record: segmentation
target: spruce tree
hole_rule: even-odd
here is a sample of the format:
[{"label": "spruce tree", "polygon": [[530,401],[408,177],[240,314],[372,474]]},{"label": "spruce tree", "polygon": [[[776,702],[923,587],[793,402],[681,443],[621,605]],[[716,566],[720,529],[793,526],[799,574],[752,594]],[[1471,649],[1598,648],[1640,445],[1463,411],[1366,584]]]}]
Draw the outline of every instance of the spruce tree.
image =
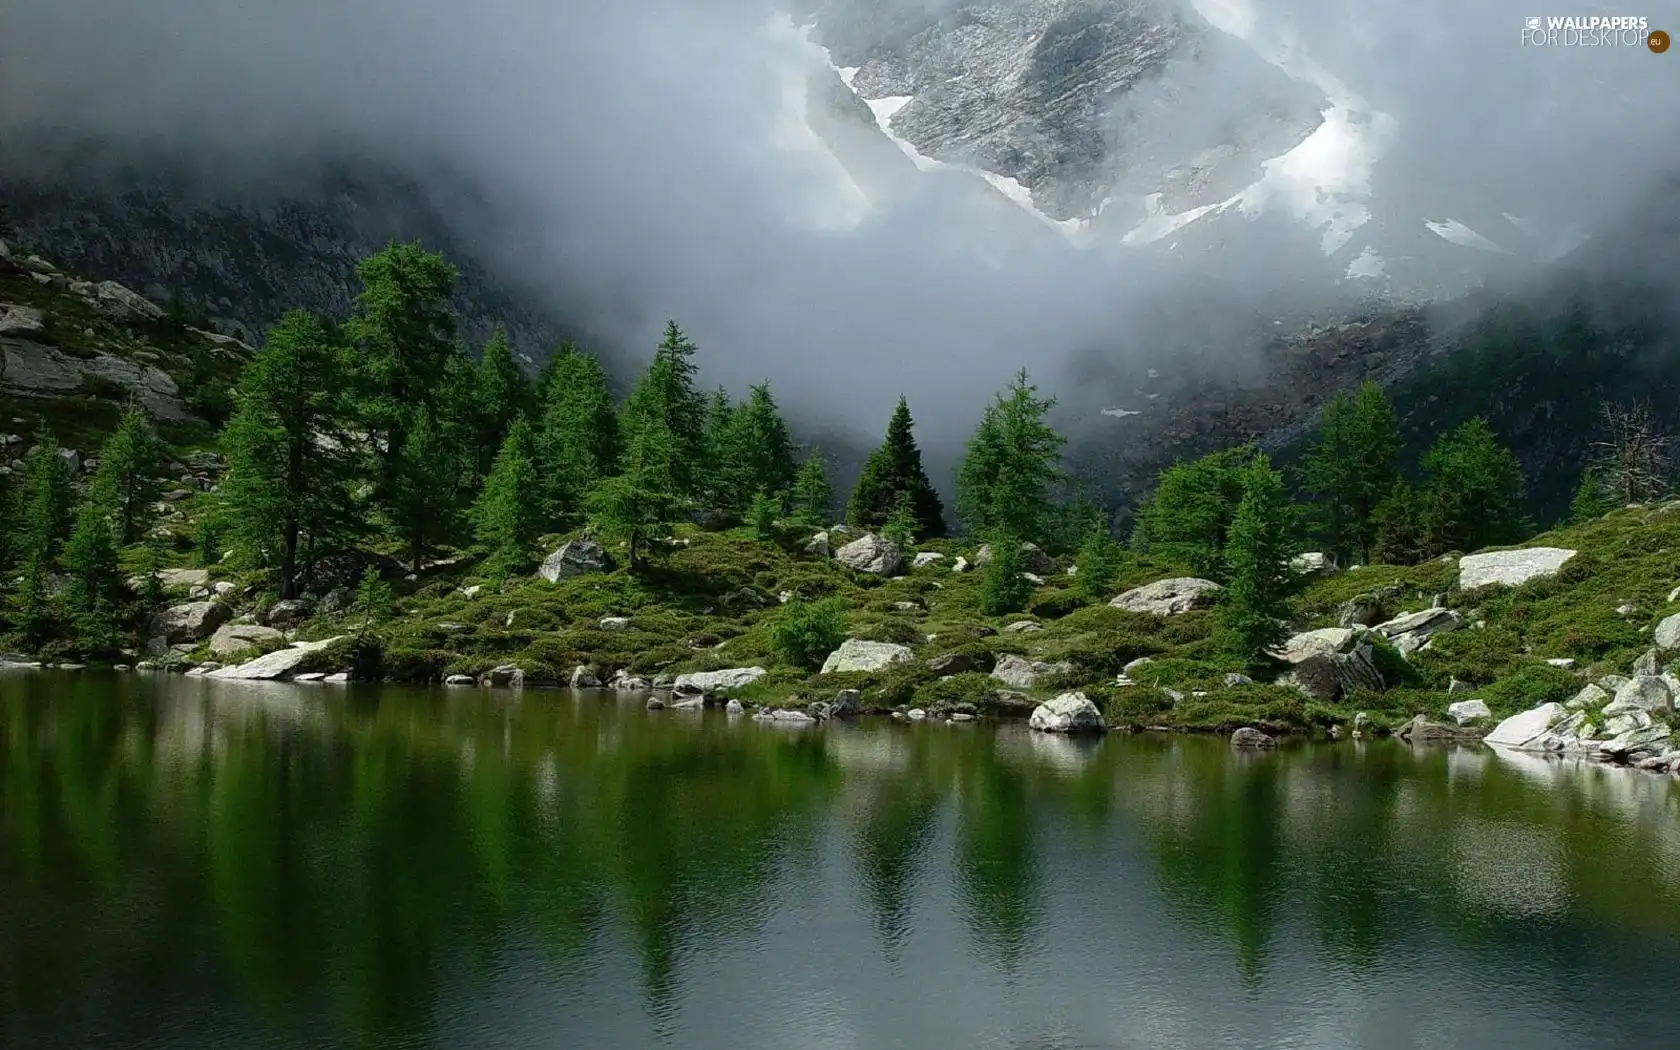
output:
[{"label": "spruce tree", "polygon": [[1225,556],[1228,577],[1218,613],[1220,634],[1228,652],[1251,663],[1261,661],[1266,652],[1287,638],[1288,601],[1297,586],[1297,575],[1289,564],[1296,551],[1292,542],[1293,516],[1280,473],[1272,469],[1266,455],[1256,455],[1242,473],[1242,495],[1230,526]]},{"label": "spruce tree", "polygon": [[511,425],[473,510],[475,532],[479,545],[486,551],[485,572],[494,579],[523,569],[529,564],[545,519],[539,496],[532,428],[522,415]]},{"label": "spruce tree", "polygon": [[638,431],[651,427],[660,431],[642,446],[645,454],[657,449],[667,449],[667,469],[675,496],[697,497],[705,481],[703,468],[706,450],[706,399],[696,388],[695,344],[671,320],[649,366],[625,402],[621,417],[626,443],[634,443]]},{"label": "spruce tree", "polygon": [[980,605],[985,615],[996,616],[1020,611],[1031,597],[1033,586],[1023,575],[1026,570],[1025,557],[1021,539],[999,531],[990,538],[991,557],[982,569]]},{"label": "spruce tree", "polygon": [[1304,458],[1302,469],[1306,489],[1318,498],[1326,548],[1346,564],[1357,558],[1368,559],[1374,534],[1373,515],[1377,506],[1389,493],[1399,473],[1397,463],[1401,442],[1398,419],[1386,396],[1375,383],[1367,379],[1354,397],[1340,392],[1324,405],[1317,437]]},{"label": "spruce tree", "polygon": [[1616,504],[1606,491],[1607,487],[1598,472],[1590,467],[1583,471],[1572,501],[1567,518],[1568,524],[1580,524],[1602,516],[1617,508]]},{"label": "spruce tree", "polygon": [[646,419],[635,429],[625,456],[623,472],[598,482],[587,497],[590,524],[603,535],[626,543],[629,566],[636,570],[644,565],[651,546],[664,532],[675,517],[682,501],[676,491],[672,469],[675,441],[655,414]]},{"label": "spruce tree", "polygon": [[1057,464],[1065,439],[1044,421],[1056,403],[1055,398],[1038,398],[1024,368],[1014,378],[1008,390],[987,407],[966,452],[957,476],[958,498],[957,509],[965,530],[978,534],[1002,531],[1041,544],[1046,543],[1051,520],[1049,490],[1062,476]]},{"label": "spruce tree", "polygon": [[438,545],[459,538],[461,516],[458,509],[470,484],[473,464],[468,429],[440,413],[424,410],[417,413],[398,463],[388,503],[391,524],[406,549],[411,570],[417,573],[423,570],[425,555]]},{"label": "spruce tree", "polygon": [[1530,527],[1523,505],[1524,484],[1520,466],[1511,451],[1500,444],[1486,420],[1477,416],[1439,438],[1421,462],[1426,476],[1419,509],[1425,556],[1434,557],[1454,550],[1469,553],[1484,547],[1516,543]]},{"label": "spruce tree", "polygon": [[455,348],[456,320],[451,306],[458,274],[439,253],[427,252],[418,242],[390,244],[356,267],[363,286],[355,302],[355,312],[343,329],[356,350],[354,374],[359,394],[359,416],[368,430],[380,466],[378,480],[381,498],[389,498],[405,450],[408,434],[423,409],[435,409]]},{"label": "spruce tree", "polygon": [[160,488],[158,477],[164,458],[163,447],[145,414],[132,408],[124,413],[118,428],[100,449],[98,466],[91,485],[95,498],[110,510],[116,542],[122,547],[137,542],[151,526]]},{"label": "spruce tree", "polygon": [[597,481],[616,470],[619,448],[619,425],[606,374],[596,358],[563,343],[549,363],[543,395],[542,416],[535,443],[543,489],[541,495],[550,514],[564,522],[582,516],[584,496]]},{"label": "spruce tree", "polygon": [[17,599],[17,623],[25,639],[33,646],[43,645],[53,633],[53,613],[48,587],[48,576],[56,565],[68,527],[72,495],[70,472],[50,431],[38,430],[34,445],[24,459],[23,479],[18,491],[15,557],[22,581]]},{"label": "spruce tree", "polygon": [[1077,554],[1075,582],[1080,594],[1092,602],[1104,598],[1123,564],[1124,551],[1111,532],[1105,515],[1099,514],[1091,523]]},{"label": "spruce tree", "polygon": [[[213,513],[202,521],[201,543],[219,548],[223,528],[234,551],[250,563],[274,567],[281,598],[295,598],[300,591],[303,551],[354,536],[358,519],[349,489],[356,472],[349,439],[341,427],[348,413],[344,352],[326,323],[308,312],[294,309],[273,326],[241,376],[237,396],[238,406],[223,435],[222,445],[228,464]],[[202,556],[207,563],[220,556],[209,549]]]},{"label": "spruce tree", "polygon": [[748,509],[747,519],[756,540],[769,541],[776,538],[775,522],[781,510],[780,502],[761,489],[755,495]]},{"label": "spruce tree", "polygon": [[900,491],[892,514],[884,524],[881,530],[881,536],[903,550],[907,550],[916,540],[917,522],[912,498],[909,492]]},{"label": "spruce tree", "polygon": [[94,656],[109,652],[117,647],[117,615],[122,581],[113,519],[117,510],[107,493],[92,491],[77,512],[74,528],[61,553],[60,564],[69,578],[65,593],[66,609],[74,628],[77,645],[84,655]]},{"label": "spruce tree", "polygon": [[533,400],[529,383],[514,354],[503,329],[499,325],[483,347],[475,369],[472,403],[475,417],[475,462],[480,476],[488,475],[515,418],[531,410]]},{"label": "spruce tree", "polygon": [[900,492],[908,493],[916,518],[918,532],[926,538],[945,535],[942,504],[925,473],[913,432],[913,422],[905,399],[901,396],[888,426],[884,442],[870,454],[848,502],[847,517],[852,524],[868,528],[878,527],[889,519],[897,505]]},{"label": "spruce tree", "polygon": [[385,581],[376,567],[369,565],[364,571],[350,610],[361,618],[359,633],[364,634],[371,627],[389,620],[394,613],[395,597],[391,584]]},{"label": "spruce tree", "polygon": [[1370,559],[1373,564],[1406,565],[1418,563],[1424,556],[1424,547],[1421,529],[1418,491],[1402,477],[1393,483],[1389,493],[1377,506],[1373,513],[1373,535]]},{"label": "spruce tree", "polygon": [[726,500],[728,504],[738,503],[743,495],[760,489],[773,493],[783,492],[792,485],[796,470],[790,431],[775,402],[768,385],[764,383],[751,387],[746,401],[732,409],[727,426],[721,465],[726,476]]},{"label": "spruce tree", "polygon": [[1243,494],[1244,472],[1256,453],[1252,447],[1244,446],[1216,452],[1196,460],[1180,461],[1162,472],[1154,492],[1139,509],[1132,539],[1135,547],[1162,560],[1181,564],[1204,576],[1222,577],[1224,572],[1223,556],[1230,526]]},{"label": "spruce tree", "polygon": [[820,528],[829,523],[833,505],[833,489],[828,478],[823,454],[819,448],[813,447],[798,467],[791,490],[792,513],[795,520],[806,527]]}]

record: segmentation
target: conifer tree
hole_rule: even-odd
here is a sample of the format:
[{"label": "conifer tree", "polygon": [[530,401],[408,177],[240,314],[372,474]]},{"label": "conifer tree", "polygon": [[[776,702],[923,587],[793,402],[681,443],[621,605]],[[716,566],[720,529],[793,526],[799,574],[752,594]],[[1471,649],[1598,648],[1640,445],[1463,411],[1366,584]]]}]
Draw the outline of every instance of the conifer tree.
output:
[{"label": "conifer tree", "polygon": [[121,584],[121,575],[113,520],[116,510],[110,493],[94,490],[83,502],[78,511],[73,530],[62,551],[60,563],[69,578],[64,598],[78,646],[85,655],[100,655],[117,647],[117,618]]},{"label": "conifer tree", "polygon": [[1376,507],[1389,493],[1399,473],[1396,459],[1402,446],[1398,419],[1386,396],[1375,383],[1367,379],[1353,397],[1339,392],[1322,409],[1318,436],[1306,454],[1302,470],[1307,491],[1318,497],[1326,548],[1346,564],[1357,558],[1369,558],[1374,533],[1373,518]]},{"label": "conifer tree", "polygon": [[798,467],[791,490],[792,513],[795,520],[804,526],[818,528],[825,526],[830,520],[833,503],[833,490],[828,478],[823,454],[819,448],[812,447]]},{"label": "conifer tree", "polygon": [[674,440],[657,415],[650,415],[636,427],[625,455],[623,473],[602,479],[591,491],[586,501],[592,526],[604,536],[625,542],[630,568],[637,569],[644,565],[651,546],[667,529],[681,504],[672,474]]},{"label": "conifer tree", "polygon": [[53,618],[47,578],[56,564],[67,532],[71,495],[71,475],[53,435],[44,429],[36,433],[35,443],[24,459],[23,479],[18,492],[15,558],[23,580],[17,598],[17,623],[28,642],[39,647],[51,636]]},{"label": "conifer tree", "polygon": [[483,347],[475,369],[472,404],[476,416],[475,459],[478,473],[482,476],[489,473],[514,419],[531,410],[533,401],[529,382],[514,355],[504,330],[498,325]]},{"label": "conifer tree", "polygon": [[998,531],[989,541],[992,554],[982,570],[980,605],[984,614],[994,616],[1020,611],[1031,597],[1032,583],[1023,576],[1026,568],[1021,539]]},{"label": "conifer tree", "polygon": [[[344,352],[325,323],[307,311],[293,310],[272,327],[240,378],[236,410],[221,439],[229,466],[217,497],[216,511],[203,522],[210,545],[219,547],[223,528],[235,551],[248,562],[275,567],[280,598],[295,598],[300,590],[304,551],[355,534],[357,521],[350,490],[355,468],[348,437],[341,428],[347,411]],[[206,551],[205,559],[218,558],[214,551]]]},{"label": "conifer tree", "polygon": [[1065,440],[1044,421],[1056,402],[1054,398],[1038,398],[1025,369],[1019,370],[1007,391],[986,408],[957,474],[958,512],[965,530],[982,535],[998,530],[1042,544],[1046,542],[1050,516],[1050,488],[1062,476],[1057,464]]},{"label": "conifer tree", "polygon": [[459,421],[446,418],[440,413],[423,410],[416,415],[399,461],[388,506],[392,526],[406,548],[411,571],[418,573],[424,566],[425,555],[437,545],[457,539],[460,531],[459,507],[470,485],[473,466],[469,432]]},{"label": "conifer tree", "polygon": [[115,541],[122,547],[137,542],[151,526],[160,487],[157,476],[164,460],[163,448],[146,415],[131,407],[123,416],[118,428],[100,449],[98,466],[91,485],[92,496],[110,510]]},{"label": "conifer tree", "polygon": [[565,521],[582,515],[584,496],[597,481],[616,470],[619,449],[619,423],[605,372],[595,357],[578,351],[574,344],[563,343],[550,361],[544,387],[542,417],[535,444],[543,485],[542,498],[550,514]]},{"label": "conifer tree", "polygon": [[850,523],[867,528],[879,527],[889,519],[897,505],[899,493],[908,493],[916,516],[918,530],[925,538],[945,535],[942,504],[925,473],[913,432],[913,422],[905,399],[901,396],[888,426],[885,441],[869,455],[848,503],[847,516]]},{"label": "conifer tree", "polygon": [[1427,479],[1421,495],[1419,516],[1425,556],[1432,557],[1452,551],[1472,552],[1484,547],[1518,542],[1529,526],[1523,505],[1524,485],[1520,467],[1511,451],[1499,444],[1487,421],[1477,416],[1440,437],[1421,461]]},{"label": "conifer tree", "polygon": [[389,244],[356,267],[363,286],[357,298],[354,314],[344,327],[345,335],[356,348],[354,373],[359,393],[359,413],[369,432],[380,469],[377,480],[382,498],[389,499],[409,433],[425,409],[435,409],[453,356],[456,322],[451,303],[458,275],[439,253],[428,252],[418,242]]},{"label": "conifer tree", "polygon": [[902,550],[906,550],[915,543],[917,522],[910,492],[900,491],[893,512],[881,528],[881,536]]},{"label": "conifer tree", "polygon": [[1419,505],[1419,494],[1414,487],[1402,477],[1394,482],[1388,495],[1378,505],[1373,513],[1373,535],[1370,559],[1375,564],[1407,565],[1418,563],[1424,556]]},{"label": "conifer tree", "polygon": [[1603,516],[1616,508],[1616,502],[1607,494],[1605,482],[1594,468],[1590,467],[1583,471],[1572,501],[1567,518],[1568,524],[1580,524]]},{"label": "conifer tree", "polygon": [[511,425],[474,508],[474,523],[477,540],[486,553],[485,571],[493,579],[524,569],[530,561],[544,521],[538,491],[533,432],[528,422],[520,415]]},{"label": "conifer tree", "polygon": [[1228,651],[1243,659],[1254,663],[1287,637],[1288,600],[1297,586],[1297,576],[1289,564],[1296,551],[1292,542],[1293,516],[1280,473],[1272,469],[1266,455],[1256,455],[1242,472],[1242,495],[1231,523],[1225,557],[1228,577],[1218,614],[1221,635]]},{"label": "conifer tree", "polygon": [[1135,547],[1166,561],[1180,563],[1200,574],[1217,578],[1224,574],[1223,556],[1230,525],[1243,494],[1244,471],[1255,454],[1253,447],[1245,446],[1216,452],[1195,460],[1181,461],[1163,471],[1153,493],[1139,509],[1132,539]]},{"label": "conifer tree", "polygon": [[760,489],[773,493],[784,491],[792,485],[796,469],[793,457],[793,444],[788,427],[766,383],[753,386],[746,401],[732,408],[723,429],[718,465],[722,476],[720,509],[728,510],[741,505],[743,498]]},{"label": "conifer tree", "polygon": [[703,468],[706,446],[706,399],[696,388],[695,344],[671,320],[649,366],[624,404],[621,417],[626,443],[634,443],[637,432],[650,426],[660,431],[642,446],[645,455],[664,448],[668,461],[660,471],[669,475],[674,495],[690,498],[699,495],[706,480]]},{"label": "conifer tree", "polygon": [[756,493],[748,511],[747,518],[755,538],[763,542],[775,539],[775,521],[781,510],[780,502],[761,489]]},{"label": "conifer tree", "polygon": [[1086,536],[1079,549],[1076,560],[1076,587],[1085,598],[1095,601],[1104,598],[1123,564],[1124,551],[1110,530],[1106,516],[1099,513],[1090,523]]}]

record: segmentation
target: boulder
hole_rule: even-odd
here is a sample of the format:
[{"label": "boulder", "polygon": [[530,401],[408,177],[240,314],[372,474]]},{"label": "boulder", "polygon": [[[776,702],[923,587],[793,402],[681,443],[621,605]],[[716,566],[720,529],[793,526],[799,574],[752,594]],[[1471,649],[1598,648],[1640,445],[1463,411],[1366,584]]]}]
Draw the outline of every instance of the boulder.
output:
[{"label": "boulder", "polygon": [[1424,715],[1420,714],[1396,731],[1396,736],[1413,744],[1424,743],[1441,743],[1471,741],[1479,738],[1481,734],[1479,730],[1464,727],[1460,725],[1448,725],[1431,720]]},{"label": "boulder", "polygon": [[1653,632],[1653,642],[1659,649],[1671,649],[1680,648],[1680,613],[1675,613],[1660,621]]},{"label": "boulder", "polygon": [[1347,652],[1317,653],[1296,662],[1287,680],[1304,694],[1312,698],[1328,702],[1360,692],[1380,692],[1386,685],[1374,662],[1374,651],[1369,644],[1360,643]]},{"label": "boulder", "polygon": [[1311,552],[1298,555],[1290,560],[1290,566],[1293,571],[1300,574],[1315,574],[1331,572],[1336,568],[1334,558],[1322,552]]},{"label": "boulder", "polygon": [[1491,719],[1492,713],[1486,703],[1478,698],[1451,703],[1447,709],[1447,713],[1460,726],[1466,725],[1472,722]]},{"label": "boulder", "polygon": [[896,575],[903,563],[902,554],[896,544],[871,532],[841,547],[835,554],[836,560],[854,570],[882,576]]},{"label": "boulder", "polygon": [[523,670],[516,665],[509,664],[497,666],[485,673],[480,680],[482,684],[495,687],[519,688],[524,685],[525,677]]},{"label": "boulder", "polygon": [[803,549],[807,553],[817,557],[827,558],[832,555],[830,543],[830,535],[827,531],[817,533],[806,542]]},{"label": "boulder", "polygon": [[552,584],[579,575],[604,572],[606,565],[606,551],[598,542],[587,539],[567,541],[546,557],[539,568],[537,574]]},{"label": "boulder", "polygon": [[1043,732],[1063,733],[1084,732],[1099,732],[1106,729],[1101,713],[1094,703],[1081,691],[1062,695],[1035,708],[1029,719],[1029,728]]},{"label": "boulder", "polygon": [[727,714],[738,715],[744,712],[744,708],[740,701],[736,699],[730,699],[725,706]]},{"label": "boulder", "polygon": [[1243,686],[1255,684],[1253,679],[1246,675],[1234,672],[1230,672],[1225,674],[1222,681],[1225,688],[1235,688]]},{"label": "boulder", "polygon": [[571,688],[575,689],[598,688],[601,684],[597,676],[586,665],[576,665],[570,675],[568,681]]},{"label": "boulder", "polygon": [[946,559],[946,555],[938,552],[925,551],[916,553],[912,560],[912,569],[918,569],[939,563]]},{"label": "boulder", "polygon": [[739,689],[754,683],[768,673],[764,667],[751,667],[687,673],[677,676],[672,686],[677,693],[708,695],[720,691]]},{"label": "boulder", "polygon": [[1243,727],[1234,731],[1230,739],[1230,745],[1235,748],[1242,749],[1272,749],[1276,747],[1276,742],[1274,738],[1256,729],[1249,727]]},{"label": "boulder", "polygon": [[335,637],[315,642],[296,642],[286,649],[281,649],[240,665],[222,668],[211,673],[209,677],[219,679],[252,680],[277,680],[290,677],[319,653],[342,639]]},{"label": "boulder", "polygon": [[[1055,571],[1054,561],[1036,545],[1028,542],[1020,544],[1023,557],[1023,566],[1026,571],[1039,576],[1047,576]],[[992,557],[992,551],[989,543],[979,548],[973,561],[974,566],[983,566],[989,563]]]},{"label": "boulder", "polygon": [[1030,620],[1023,620],[1008,624],[1003,629],[1004,633],[1030,633],[1044,630],[1042,625]]},{"label": "boulder", "polygon": [[1648,650],[1635,659],[1631,667],[1631,674],[1636,677],[1643,676],[1656,676],[1660,674],[1659,651],[1654,648]]},{"label": "boulder", "polygon": [[1357,633],[1353,629],[1336,627],[1308,631],[1292,636],[1273,654],[1289,664],[1298,664],[1314,656],[1332,656],[1348,651]]},{"label": "boulder", "polygon": [[645,709],[651,711],[665,709],[666,705],[665,700],[657,696],[653,696],[648,698],[645,704]]},{"label": "boulder", "polygon": [[922,721],[927,718],[927,714],[924,709],[914,708],[906,712],[906,717],[911,721]]},{"label": "boulder", "polygon": [[817,723],[807,712],[789,709],[778,709],[769,712],[761,719],[775,725],[792,727],[811,726]]},{"label": "boulder", "polygon": [[1605,709],[1613,713],[1612,709],[1638,708],[1649,711],[1654,710],[1669,711],[1673,710],[1673,696],[1669,685],[1663,678],[1652,675],[1637,675],[1617,689],[1611,706]]},{"label": "boulder", "polygon": [[1442,608],[1434,608],[1401,615],[1373,628],[1388,639],[1405,655],[1422,648],[1432,635],[1458,629],[1462,624],[1462,618],[1456,612]]},{"label": "boulder", "polygon": [[1547,733],[1550,728],[1566,716],[1566,709],[1558,703],[1546,703],[1530,710],[1507,718],[1484,738],[1484,743],[1519,750],[1526,748]]},{"label": "boulder", "polygon": [[1212,581],[1190,577],[1167,579],[1126,591],[1112,600],[1109,606],[1130,611],[1162,615],[1176,615],[1211,604],[1223,588]]},{"label": "boulder", "polygon": [[45,312],[36,308],[0,302],[0,336],[33,336],[44,332]]},{"label": "boulder", "polygon": [[152,619],[147,631],[147,638],[164,640],[165,644],[186,644],[203,640],[232,618],[233,610],[223,603],[212,601],[198,601],[169,607],[157,613]]},{"label": "boulder", "polygon": [[338,672],[327,675],[322,681],[327,684],[348,684],[352,678],[348,672]]},{"label": "boulder", "polygon": [[285,629],[295,627],[307,619],[310,613],[310,605],[301,599],[288,599],[277,602],[264,613],[263,622],[269,626]]},{"label": "boulder", "polygon": [[827,707],[827,716],[831,718],[848,718],[860,715],[862,711],[860,695],[857,690],[841,690]]},{"label": "boulder", "polygon": [[1385,616],[1384,596],[1370,593],[1354,597],[1338,607],[1337,618],[1338,625],[1345,628],[1358,627],[1373,627],[1382,622]]},{"label": "boulder", "polygon": [[1031,663],[1023,657],[1013,654],[1004,654],[998,658],[989,676],[1017,689],[1031,689],[1036,683],[1038,675]]},{"label": "boulder", "polygon": [[912,652],[907,646],[891,643],[848,639],[825,660],[820,673],[829,673],[859,671],[880,671],[893,664],[910,661],[913,657]]},{"label": "boulder", "polygon": [[966,572],[970,564],[965,557],[958,556],[952,564],[952,573],[960,573]]},{"label": "boulder", "polygon": [[621,631],[627,629],[631,623],[628,617],[616,616],[602,617],[599,622],[599,626],[602,630],[613,631]]},{"label": "boulder", "polygon": [[666,706],[671,710],[692,711],[698,711],[703,709],[705,702],[703,697],[697,696],[690,696],[683,699],[675,699]]},{"label": "boulder", "polygon": [[215,631],[210,640],[210,650],[216,657],[225,658],[245,652],[270,649],[284,643],[285,637],[281,631],[267,626],[226,624]]},{"label": "boulder", "polygon": [[1533,579],[1554,576],[1578,551],[1546,547],[1538,547],[1516,550],[1483,553],[1465,556],[1459,562],[1459,588],[1469,590],[1490,585],[1517,586]]},{"label": "boulder", "polygon": [[117,318],[129,320],[155,320],[164,316],[164,311],[156,305],[118,282],[106,280],[93,285],[93,291],[96,302],[105,312]]},{"label": "boulder", "polygon": [[451,674],[444,678],[443,684],[452,687],[457,687],[472,686],[477,684],[477,680],[470,675],[464,674]]},{"label": "boulder", "polygon": [[67,472],[72,475],[80,474],[82,467],[82,458],[80,452],[74,448],[60,447],[57,453]]},{"label": "boulder", "polygon": [[1596,684],[1589,684],[1566,703],[1566,707],[1572,710],[1603,705],[1612,699],[1612,694]]},{"label": "boulder", "polygon": [[979,663],[973,654],[965,652],[955,652],[939,655],[927,661],[928,669],[940,675],[955,675],[978,669]]}]

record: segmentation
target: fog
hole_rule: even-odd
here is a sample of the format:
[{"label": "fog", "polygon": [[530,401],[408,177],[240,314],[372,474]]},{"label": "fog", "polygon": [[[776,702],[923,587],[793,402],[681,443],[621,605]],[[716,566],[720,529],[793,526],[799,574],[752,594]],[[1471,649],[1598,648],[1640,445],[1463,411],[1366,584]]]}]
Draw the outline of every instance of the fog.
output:
[{"label": "fog", "polygon": [[[1090,407],[1107,394],[1070,382],[1070,360],[1217,362],[1226,349],[1251,339],[1257,318],[1365,293],[1329,283],[1318,226],[1274,206],[1258,217],[1219,215],[1218,247],[1175,255],[1166,244],[1122,245],[1123,227],[1097,224],[1078,248],[1017,209],[982,200],[962,172],[900,172],[843,222],[824,217],[846,194],[830,163],[787,125],[789,75],[834,79],[818,51],[758,0],[146,0],[8,0],[0,9],[0,167],[22,130],[51,126],[194,158],[229,181],[255,180],[313,154],[372,157],[399,166],[443,165],[467,177],[506,219],[478,250],[524,286],[551,289],[609,349],[650,348],[665,317],[676,317],[701,344],[703,380],[737,390],[766,377],[803,421],[879,433],[897,393],[909,395],[926,444],[949,449],[963,437],[985,399],[1022,365],[1074,404]],[[1439,242],[1418,217],[1478,222],[1506,211],[1545,227],[1548,240],[1572,225],[1587,232],[1624,213],[1676,167],[1680,53],[1655,55],[1643,48],[1523,48],[1519,32],[1530,7],[1507,0],[1273,0],[1201,0],[1181,13],[1215,42],[1175,91],[1146,86],[1126,112],[1148,129],[1150,154],[1173,163],[1244,129],[1245,99],[1304,97],[1327,108],[1326,83],[1354,98],[1354,125],[1381,124],[1385,145],[1371,169],[1368,232],[1422,250],[1456,252],[1468,267],[1505,258]],[[1261,176],[1256,157],[1219,176],[1232,193]],[[1654,28],[1680,29],[1674,5],[1601,14],[1645,14]],[[957,5],[899,0],[896,7],[922,18]],[[1137,141],[1114,128],[1117,150]]]}]

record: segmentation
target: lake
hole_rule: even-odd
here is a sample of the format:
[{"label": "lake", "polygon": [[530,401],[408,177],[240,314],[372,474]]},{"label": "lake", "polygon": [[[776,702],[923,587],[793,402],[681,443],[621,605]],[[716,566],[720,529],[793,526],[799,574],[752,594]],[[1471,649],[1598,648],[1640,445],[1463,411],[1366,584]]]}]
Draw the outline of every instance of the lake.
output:
[{"label": "lake", "polygon": [[788,730],[714,713],[646,712],[641,701],[595,693],[273,685],[137,675],[0,672],[0,1046],[24,1047],[1122,1048],[1580,1048],[1680,1046],[1680,799],[1670,779],[1621,770],[1393,743],[1289,743],[1275,753],[1234,753],[1222,739],[1143,735],[1080,741],[1042,737],[1017,726],[863,723]]}]

